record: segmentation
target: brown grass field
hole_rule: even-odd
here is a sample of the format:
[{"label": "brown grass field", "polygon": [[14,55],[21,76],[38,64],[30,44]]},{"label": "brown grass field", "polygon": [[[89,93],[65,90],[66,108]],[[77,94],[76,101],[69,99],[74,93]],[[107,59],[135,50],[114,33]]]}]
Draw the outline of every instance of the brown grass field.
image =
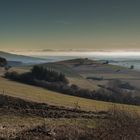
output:
[{"label": "brown grass field", "polygon": [[[90,100],[92,99],[86,99],[78,97],[66,95],[59,93],[51,91],[38,87],[28,85],[16,82],[11,81],[0,77],[0,90],[1,94],[5,94],[11,96],[17,97],[28,100],[44,103],[48,103],[53,105],[71,107],[75,107],[75,103],[79,105],[81,109],[86,110],[92,111],[101,110],[105,111],[106,110],[114,105],[113,103],[104,102],[100,101]],[[115,104],[116,105],[122,107],[129,109],[134,110],[140,111],[140,108],[136,106],[128,105]]]}]

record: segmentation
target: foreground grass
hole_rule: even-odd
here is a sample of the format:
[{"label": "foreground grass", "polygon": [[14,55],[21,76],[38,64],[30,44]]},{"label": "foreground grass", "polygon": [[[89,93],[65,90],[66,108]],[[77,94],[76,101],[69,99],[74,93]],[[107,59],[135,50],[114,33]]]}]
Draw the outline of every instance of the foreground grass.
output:
[{"label": "foreground grass", "polygon": [[[1,95],[0,100],[0,139],[26,139],[55,140],[53,139],[60,140],[64,139],[67,140],[81,140],[85,139],[92,140],[107,140],[111,139],[116,140],[120,140],[124,139],[131,140],[140,140],[140,117],[138,113],[130,111],[130,109],[124,110],[115,106],[109,110],[104,114],[102,112],[98,112],[98,118],[96,112],[89,112],[72,109],[62,107],[52,106],[43,103],[43,104],[38,103],[24,100],[17,98],[6,96]],[[67,115],[69,116],[65,116],[65,112]]]},{"label": "foreground grass", "polygon": [[[38,102],[42,103],[46,103],[59,106],[71,107],[72,108],[78,105],[81,109],[91,111],[105,111],[109,108],[113,106],[114,106],[114,104],[106,102],[98,101],[77,97],[66,95],[51,91],[41,88],[20,83],[11,81],[0,77],[0,90],[1,94],[5,94],[11,96],[18,97],[24,99]],[[125,105],[115,104],[116,106],[124,108],[129,108],[130,110],[139,111],[140,113],[140,107],[129,105]]]},{"label": "foreground grass", "polygon": [[[60,126],[72,126],[76,127],[78,126],[82,127],[95,128],[96,126],[96,121],[98,118],[94,115],[97,115],[93,112],[88,112],[72,109],[61,107],[53,106],[46,104],[41,104],[39,103],[26,101],[21,99],[8,96],[0,95],[0,139],[10,139],[23,136],[24,133],[28,135],[28,131],[30,134],[30,136],[38,135],[38,132],[41,133],[40,136],[45,134],[47,137],[51,130],[52,131]],[[102,115],[98,114],[101,117],[105,115]]]},{"label": "foreground grass", "polygon": [[[10,115],[6,116],[7,115],[0,116],[0,138],[3,139],[3,138],[8,139],[27,139],[54,140],[54,139],[59,140],[65,139],[66,140],[85,140],[83,139],[92,140],[127,140],[139,140],[140,138],[140,117],[137,113],[133,112],[133,113],[126,110],[122,110],[115,108],[113,108],[108,112],[111,116],[107,119],[99,119],[95,120],[94,118],[92,119],[78,119],[80,118],[72,119],[66,119],[62,118],[58,119],[40,118],[25,116],[14,116]],[[5,121],[7,125],[3,124]]]},{"label": "foreground grass", "polygon": [[6,136],[6,138],[15,136],[15,134],[27,129],[29,129],[35,127],[39,125],[42,125],[43,121],[42,118],[38,117],[24,116],[17,116],[13,114],[1,114],[0,117],[0,138],[5,138]]},{"label": "foreground grass", "polygon": [[[61,140],[63,139],[68,140],[80,140],[84,139],[93,140],[93,139],[98,140],[107,140],[111,139],[116,140],[120,140],[124,139],[131,140],[140,140],[140,117],[137,112],[133,112],[129,109],[124,108],[118,108],[118,105],[111,108],[106,112],[104,117],[103,112],[91,112],[82,111],[75,109],[64,108],[64,107],[51,106],[47,104],[42,104],[34,102],[23,100],[18,98],[14,98],[9,96],[5,96],[1,95],[0,99],[0,139],[27,139],[54,140],[52,139]],[[86,113],[87,114],[85,117],[81,117]],[[68,116],[69,113],[69,116],[65,117],[65,112]],[[98,117],[94,114],[98,113]],[[94,116],[90,117],[92,113]]]},{"label": "foreground grass", "polygon": [[90,128],[95,128],[96,124],[96,121],[93,119],[66,119],[62,118],[58,119],[45,118],[32,116],[26,116],[22,115],[20,116],[12,114],[1,114],[0,117],[0,138],[6,136],[6,137],[11,136],[16,134],[14,133],[18,133],[24,130],[32,129],[33,128],[39,126],[46,125],[52,128],[57,126],[64,125],[68,126],[71,125],[84,126],[82,127],[86,126]]}]

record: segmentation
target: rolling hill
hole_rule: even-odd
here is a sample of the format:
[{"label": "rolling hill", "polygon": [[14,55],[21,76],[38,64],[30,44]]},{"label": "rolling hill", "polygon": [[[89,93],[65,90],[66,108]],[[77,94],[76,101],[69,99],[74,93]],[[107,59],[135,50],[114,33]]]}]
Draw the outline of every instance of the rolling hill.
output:
[{"label": "rolling hill", "polygon": [[[140,95],[140,90],[139,86],[140,80],[140,72],[135,70],[133,70],[120,66],[113,65],[109,64],[106,64],[100,61],[96,61],[92,60],[85,58],[87,59],[79,58],[81,59],[76,59],[61,61],[57,62],[45,63],[39,64],[39,65],[55,71],[64,73],[68,79],[70,83],[70,84],[74,84],[79,86],[81,88],[92,90],[98,90],[100,87],[100,85],[106,86],[107,85],[109,81],[118,79],[124,82],[129,82],[133,87],[134,85],[135,91],[133,91],[133,95]],[[29,65],[31,66],[24,66],[20,68],[13,68],[11,69],[20,72],[25,72],[29,71],[32,67],[34,65]]]},{"label": "rolling hill", "polygon": [[7,60],[7,62],[8,60],[10,64],[14,63],[15,64],[16,63],[17,64],[21,63],[19,64],[23,63],[27,63],[25,64],[30,63],[36,64],[45,62],[45,59],[42,59],[33,57],[20,55],[14,54],[9,53],[0,51],[0,57],[6,58]]},{"label": "rolling hill", "polygon": [[128,82],[135,87],[135,93],[138,95],[140,91],[139,85],[140,81],[140,72],[138,71],[132,70],[125,67],[108,64],[103,63],[105,62],[100,61],[96,61],[85,58],[78,58],[80,59],[75,59],[62,61],[50,63],[46,63],[42,64],[41,65],[45,67],[50,68],[56,71],[64,73],[68,78],[71,84],[76,84],[80,87],[82,88],[86,88],[91,90],[95,90],[99,89],[99,85],[107,85],[110,80],[114,80],[118,79],[125,82]]}]

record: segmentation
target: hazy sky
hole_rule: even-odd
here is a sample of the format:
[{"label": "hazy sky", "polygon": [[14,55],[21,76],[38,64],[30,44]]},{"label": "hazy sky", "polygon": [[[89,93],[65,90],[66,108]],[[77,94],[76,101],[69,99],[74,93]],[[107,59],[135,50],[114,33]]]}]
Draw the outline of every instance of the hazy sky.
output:
[{"label": "hazy sky", "polygon": [[140,49],[140,0],[1,0],[0,3],[0,49],[10,49],[8,50],[17,49],[79,49],[97,49],[101,50],[124,49]]}]

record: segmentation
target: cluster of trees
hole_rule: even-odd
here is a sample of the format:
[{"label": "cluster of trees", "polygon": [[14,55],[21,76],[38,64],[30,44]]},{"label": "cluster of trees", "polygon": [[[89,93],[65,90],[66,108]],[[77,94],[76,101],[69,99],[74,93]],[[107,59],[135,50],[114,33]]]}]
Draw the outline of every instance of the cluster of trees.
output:
[{"label": "cluster of trees", "polygon": [[133,96],[133,94],[131,93],[122,92],[118,91],[118,92],[115,90],[111,90],[110,88],[104,89],[101,88],[97,93],[99,94],[95,94],[96,97],[95,98],[96,100],[100,100],[104,101],[117,103],[128,104],[136,105],[140,105],[140,97],[138,96]]},{"label": "cluster of trees", "polygon": [[129,84],[131,83],[125,82],[120,81],[122,80],[117,79],[115,80],[110,80],[108,84],[108,87],[113,90],[115,91],[113,92],[117,91],[115,92],[122,92],[124,90],[130,90],[131,91],[136,89],[131,85]]},{"label": "cluster of trees", "polygon": [[[80,88],[76,85],[70,85],[69,86],[68,81],[64,75],[55,71],[46,69],[46,68],[39,66],[34,66],[31,72],[26,73],[22,74],[19,74],[15,72],[9,72],[5,73],[5,77],[9,79],[25,83],[38,86],[41,87],[51,90],[59,92],[65,94],[82,97],[91,99],[104,101],[120,103],[127,104],[140,105],[140,97],[134,97],[129,93],[130,94],[125,94],[121,92],[118,90],[117,86],[120,86],[120,84],[116,84],[116,82],[114,82],[110,83],[110,87],[110,89],[104,88],[99,89],[101,90],[95,91],[91,91],[87,89],[82,89]],[[127,84],[122,86],[126,86],[130,88],[131,87]],[[117,87],[110,90],[112,89],[111,87]]]},{"label": "cluster of trees", "polygon": [[68,81],[65,76],[64,74],[60,73],[57,72],[50,69],[47,69],[41,66],[34,66],[31,72],[32,76],[36,79],[40,80],[44,80],[50,82],[62,82],[66,84],[68,83]]},{"label": "cluster of trees", "polygon": [[22,73],[24,74],[19,74],[16,72],[7,72],[5,73],[5,77],[13,80],[22,82],[30,84],[34,84],[34,83],[36,80],[49,82],[52,83],[59,83],[68,84],[68,80],[66,78],[64,74],[60,73],[57,72],[50,69],[44,68],[46,67],[38,66],[34,66],[31,71],[32,72]]}]

